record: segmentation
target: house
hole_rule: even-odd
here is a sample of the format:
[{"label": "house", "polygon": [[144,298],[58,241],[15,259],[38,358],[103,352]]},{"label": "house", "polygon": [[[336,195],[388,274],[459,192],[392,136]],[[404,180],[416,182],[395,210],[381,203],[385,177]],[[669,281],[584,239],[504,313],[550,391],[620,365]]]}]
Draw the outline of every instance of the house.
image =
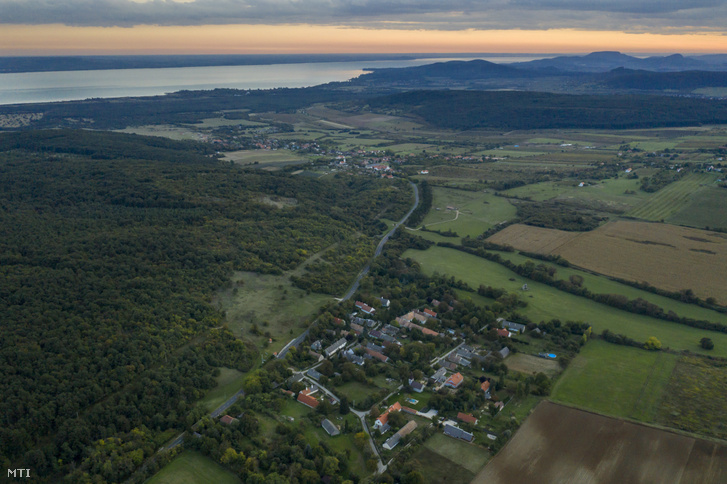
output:
[{"label": "house", "polygon": [[431,318],[437,318],[437,313],[429,309],[424,309],[423,312],[426,315]]},{"label": "house", "polygon": [[318,407],[320,403],[318,400],[308,394],[309,390],[308,389],[301,391],[298,395],[297,401],[309,407],[314,409]]},{"label": "house", "polygon": [[295,393],[289,390],[283,389],[281,389],[282,393],[291,397],[295,397]]},{"label": "house", "polygon": [[430,377],[434,382],[439,383],[443,382],[446,378],[446,368],[441,368],[439,369]]},{"label": "house", "polygon": [[490,397],[490,382],[491,381],[487,380],[481,383],[481,389],[485,394],[486,398],[489,399]]},{"label": "house", "polygon": [[438,307],[440,305],[440,301],[435,299],[434,298],[431,302],[431,303],[434,307]]},{"label": "house", "polygon": [[382,305],[382,306],[386,308],[390,307],[390,300],[386,299],[382,297],[380,297],[378,298]]},{"label": "house", "polygon": [[455,371],[456,369],[456,364],[452,362],[442,361],[440,361],[439,364],[442,369],[446,369],[451,371]]},{"label": "house", "polygon": [[440,333],[416,324],[406,320],[400,321],[401,317],[396,319],[402,327],[405,327],[411,330],[414,329],[419,329],[423,334],[427,335],[436,336],[440,336]]},{"label": "house", "polygon": [[322,426],[331,437],[335,436],[340,434],[340,431],[337,426],[327,419],[322,420]]},{"label": "house", "polygon": [[369,348],[366,348],[365,351],[368,356],[372,358],[378,359],[380,361],[387,363],[389,359],[388,356],[385,355],[377,351],[373,350]]},{"label": "house", "polygon": [[506,329],[496,329],[498,336],[503,337],[509,337],[511,336],[509,331]]},{"label": "house", "polygon": [[335,317],[334,316],[333,320],[335,324],[340,325],[344,325],[345,323],[346,322],[342,319]]},{"label": "house", "polygon": [[381,353],[383,353],[385,349],[384,347],[371,342],[368,342],[367,344],[367,348],[378,352]]},{"label": "house", "polygon": [[362,334],[364,329],[363,326],[353,323],[351,323],[351,329],[358,335]]},{"label": "house", "polygon": [[479,420],[470,414],[462,413],[464,412],[459,412],[457,416],[457,419],[461,421],[469,424],[476,425],[478,421]]},{"label": "house", "polygon": [[419,412],[418,411],[410,407],[402,406],[401,409],[401,411],[409,414],[415,415]]},{"label": "house", "polygon": [[408,383],[412,390],[420,394],[423,390],[425,385],[417,381],[412,377],[408,378]]},{"label": "house", "polygon": [[326,349],[324,353],[328,357],[332,356],[334,354],[341,349],[344,348],[347,342],[345,338],[341,338]]},{"label": "house", "polygon": [[322,375],[316,370],[312,368],[308,370],[306,374],[311,378],[317,381],[319,380]]},{"label": "house", "polygon": [[367,314],[372,314],[376,311],[375,310],[374,308],[360,301],[355,301],[355,306],[361,310],[363,312]]},{"label": "house", "polygon": [[229,425],[233,423],[238,421],[239,420],[235,418],[230,416],[231,415],[225,415],[219,419],[222,424]]},{"label": "house", "polygon": [[400,343],[394,337],[387,334],[382,334],[380,339],[386,343],[391,344],[396,344],[400,345]]},{"label": "house", "polygon": [[321,351],[322,347],[322,343],[319,339],[311,344],[311,349],[318,352]]},{"label": "house", "polygon": [[447,360],[455,364],[459,364],[461,360],[461,356],[458,355],[453,353],[451,353],[447,356]]},{"label": "house", "polygon": [[464,379],[462,375],[459,372],[452,375],[445,381],[444,385],[455,389],[459,387],[462,383]]},{"label": "house", "polygon": [[383,335],[384,334],[379,331],[375,330],[373,331],[369,331],[369,336],[370,336],[377,339],[381,339]]},{"label": "house", "polygon": [[398,401],[391,406],[375,420],[374,425],[374,429],[380,429],[388,423],[388,419],[389,413],[393,412],[397,412],[401,410],[401,405]]},{"label": "house", "polygon": [[513,333],[523,333],[527,327],[522,324],[509,321],[502,318],[498,318],[497,322],[502,326],[502,328],[506,329]]},{"label": "house", "polygon": [[399,328],[396,327],[389,324],[388,324],[381,329],[381,332],[388,335],[392,336],[396,336],[399,332]]},{"label": "house", "polygon": [[321,354],[311,350],[310,352],[309,350],[309,355],[313,357],[316,361],[320,361],[324,358],[323,357]]},{"label": "house", "polygon": [[347,349],[343,354],[343,356],[351,362],[360,366],[364,365],[364,359],[360,356],[356,355],[352,349]]},{"label": "house", "polygon": [[415,430],[417,426],[417,424],[414,420],[410,421],[391,437],[383,444],[383,447],[389,450],[393,449],[399,443],[401,439],[408,435]]},{"label": "house", "polygon": [[510,351],[508,347],[503,347],[498,353],[503,359],[507,357],[509,355]]},{"label": "house", "polygon": [[474,435],[459,428],[448,424],[444,426],[444,434],[451,437],[466,441],[466,442],[470,442],[474,439]]}]

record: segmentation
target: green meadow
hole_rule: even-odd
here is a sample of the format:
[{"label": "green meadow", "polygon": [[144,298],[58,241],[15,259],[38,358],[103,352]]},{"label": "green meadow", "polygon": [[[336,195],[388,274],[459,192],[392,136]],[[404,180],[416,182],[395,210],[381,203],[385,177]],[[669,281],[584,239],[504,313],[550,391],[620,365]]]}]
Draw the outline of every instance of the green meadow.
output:
[{"label": "green meadow", "polygon": [[[580,297],[558,290],[552,287],[523,278],[500,264],[452,249],[440,247],[432,247],[425,251],[409,249],[402,255],[418,261],[426,274],[437,273],[458,278],[476,289],[481,284],[499,287],[520,295],[521,299],[529,304],[521,312],[535,322],[546,321],[553,319],[589,322],[593,326],[594,332],[599,333],[605,329],[626,335],[638,341],[646,341],[650,336],[655,336],[662,342],[663,346],[678,350],[686,349],[695,352],[705,353],[698,344],[701,337],[709,337],[715,342],[715,349],[708,353],[718,356],[727,357],[727,334],[696,329],[691,327],[623,311]],[[529,291],[522,291],[520,287],[527,282]]]},{"label": "green meadow", "polygon": [[208,484],[212,483],[219,484],[237,484],[241,483],[240,479],[207,457],[192,451],[185,451],[146,482],[148,484]]},{"label": "green meadow", "polygon": [[590,340],[571,363],[554,387],[551,396],[554,401],[591,410],[608,415],[633,419],[650,423],[657,419],[660,404],[666,392],[670,378],[677,362],[679,356],[659,351],[649,351],[637,348],[615,345],[599,340]]}]

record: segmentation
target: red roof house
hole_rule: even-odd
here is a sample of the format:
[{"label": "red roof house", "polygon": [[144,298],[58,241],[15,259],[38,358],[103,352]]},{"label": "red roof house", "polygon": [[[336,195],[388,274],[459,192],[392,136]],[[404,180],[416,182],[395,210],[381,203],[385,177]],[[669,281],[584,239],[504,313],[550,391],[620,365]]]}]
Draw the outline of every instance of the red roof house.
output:
[{"label": "red roof house", "polygon": [[446,381],[444,385],[453,388],[457,388],[460,386],[464,379],[462,375],[458,372],[450,376]]},{"label": "red roof house", "polygon": [[319,406],[320,402],[316,399],[307,394],[306,391],[301,391],[298,395],[297,401],[305,405],[315,409]]},{"label": "red roof house", "polygon": [[457,419],[463,422],[471,424],[476,425],[478,421],[475,417],[470,414],[466,414],[462,412],[458,412]]}]

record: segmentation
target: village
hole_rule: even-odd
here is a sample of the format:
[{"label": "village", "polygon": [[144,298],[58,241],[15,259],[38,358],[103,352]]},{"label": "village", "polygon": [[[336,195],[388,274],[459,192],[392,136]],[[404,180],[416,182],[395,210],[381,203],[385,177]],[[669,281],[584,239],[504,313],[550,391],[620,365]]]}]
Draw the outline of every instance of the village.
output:
[{"label": "village", "polygon": [[[445,302],[432,298],[425,306],[410,309],[387,323],[392,302],[382,296],[368,302],[358,301],[343,304],[340,316],[326,313],[285,359],[293,375],[277,390],[309,412],[291,412],[314,419],[332,440],[344,433],[352,433],[368,440],[367,452],[377,463],[377,472],[383,472],[392,460],[415,439],[421,441],[438,434],[455,446],[468,445],[496,452],[517,428],[521,412],[516,410],[526,399],[530,405],[538,393],[546,395],[550,380],[541,372],[522,370],[508,374],[508,357],[528,343],[520,338],[543,338],[544,332],[534,324],[526,325],[499,318],[491,325],[484,325],[475,337],[468,337],[465,331],[446,327],[439,314],[452,312],[460,302],[452,298]],[[533,366],[553,374],[559,367],[551,346],[549,351],[519,356],[542,362]],[[510,405],[515,411],[502,418],[498,418]],[[352,414],[360,423],[352,425]]]}]

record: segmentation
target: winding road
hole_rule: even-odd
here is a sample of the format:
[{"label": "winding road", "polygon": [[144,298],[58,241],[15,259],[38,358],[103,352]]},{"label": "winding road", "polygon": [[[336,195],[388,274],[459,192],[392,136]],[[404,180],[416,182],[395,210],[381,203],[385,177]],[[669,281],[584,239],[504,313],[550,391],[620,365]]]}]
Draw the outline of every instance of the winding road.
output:
[{"label": "winding road", "polygon": [[[384,246],[395,232],[410,216],[418,206],[420,201],[418,188],[414,183],[409,182],[413,189],[415,198],[414,204],[401,220],[396,223],[392,229],[383,236],[378,245],[371,260],[367,264],[360,272],[350,288],[340,300],[343,301],[350,299],[357,290],[363,277],[369,272],[372,261],[382,253]],[[303,333],[291,341],[278,353],[277,358],[284,358],[290,348],[294,346],[296,347],[306,339],[310,329],[306,329]]]}]

